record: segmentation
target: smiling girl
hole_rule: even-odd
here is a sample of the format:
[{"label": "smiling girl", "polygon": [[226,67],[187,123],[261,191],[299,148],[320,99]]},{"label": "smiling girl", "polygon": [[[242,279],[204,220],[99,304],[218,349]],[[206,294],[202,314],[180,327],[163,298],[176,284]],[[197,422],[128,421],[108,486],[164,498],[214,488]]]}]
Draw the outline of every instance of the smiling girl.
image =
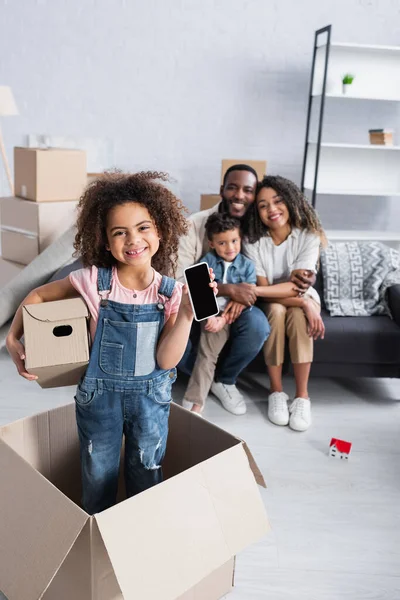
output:
[{"label": "smiling girl", "polygon": [[[133,175],[107,174],[89,186],[80,201],[75,248],[86,268],[73,272],[64,279],[37,288],[26,297],[22,304],[30,304],[81,296],[87,304],[91,315],[90,330],[93,341],[88,368],[76,391],[76,416],[79,436],[83,487],[83,507],[91,515],[114,505],[116,500],[122,436],[125,435],[125,481],[128,498],[162,481],[161,464],[165,453],[172,385],[176,377],[175,367],[181,358],[187,343],[193,317],[186,289],[165,274],[174,274],[179,237],[187,231],[183,204],[158,180],[167,181],[164,173],[143,172]],[[21,308],[17,312],[7,338],[7,346],[21,376],[31,380],[37,378],[27,373],[24,364],[24,348],[19,340],[23,334]]]},{"label": "smiling girl", "polygon": [[[315,289],[310,287],[303,293],[290,281],[309,280],[311,275],[316,273],[321,245],[325,245],[326,239],[317,214],[294,183],[280,176],[266,176],[259,185],[255,205],[251,215],[249,242],[244,249],[247,256],[255,262],[257,278],[257,296],[264,300],[263,307],[271,327],[271,333],[264,346],[264,356],[270,380],[270,391],[268,406],[268,417],[275,425],[288,425],[296,431],[305,431],[311,423],[311,405],[308,392],[308,383],[313,354],[313,341],[324,336],[324,325],[320,315],[320,299]],[[290,355],[296,384],[296,396],[289,409],[287,403],[289,398],[282,388],[282,365],[284,361],[285,342],[288,337]]]}]

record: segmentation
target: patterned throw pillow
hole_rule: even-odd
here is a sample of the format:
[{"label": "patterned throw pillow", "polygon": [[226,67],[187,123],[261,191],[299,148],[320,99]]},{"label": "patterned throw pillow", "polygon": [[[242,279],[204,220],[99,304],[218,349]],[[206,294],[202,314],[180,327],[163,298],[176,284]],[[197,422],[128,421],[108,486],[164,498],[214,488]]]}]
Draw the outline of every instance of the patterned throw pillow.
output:
[{"label": "patterned throw pillow", "polygon": [[330,243],[321,256],[321,262],[324,285],[324,296],[326,307],[329,311],[331,316],[366,316],[384,314],[389,314],[385,300],[385,293],[388,286],[400,282],[399,259],[399,253],[391,248],[379,242],[340,242]]}]

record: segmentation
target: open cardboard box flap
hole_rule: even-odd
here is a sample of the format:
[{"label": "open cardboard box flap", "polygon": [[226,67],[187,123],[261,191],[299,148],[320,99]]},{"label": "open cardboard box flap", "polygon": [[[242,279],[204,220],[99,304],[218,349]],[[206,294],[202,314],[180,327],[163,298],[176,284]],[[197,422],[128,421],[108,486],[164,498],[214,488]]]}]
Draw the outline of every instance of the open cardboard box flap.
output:
[{"label": "open cardboard box flap", "polygon": [[169,442],[163,467],[165,478],[164,482],[101,513],[91,517],[79,508],[80,484],[79,448],[76,428],[74,403],[67,405],[0,427],[0,504],[2,511],[0,522],[0,579],[2,591],[12,600],[69,600],[70,596],[82,600],[118,599],[120,590],[124,600],[156,600],[197,599],[203,585],[211,585],[214,593],[218,588],[211,578],[226,569],[221,586],[228,589],[226,573],[232,572],[233,556],[268,532],[269,524],[256,482],[260,473],[245,444],[234,436],[174,404],[171,405]]},{"label": "open cardboard box flap", "polygon": [[[179,440],[179,444],[167,454],[167,461],[170,462],[170,454],[175,453],[174,462],[180,465],[180,471],[223,450],[240,443],[243,447],[248,459],[249,466],[257,483],[262,487],[266,488],[267,486],[263,476],[246,442],[242,439],[213,424],[205,419],[200,419],[195,415],[176,404],[172,404],[169,425],[170,434],[173,433],[174,437]],[[202,444],[195,443],[198,439],[202,440],[207,439],[207,448]],[[181,450],[177,452],[177,447]]]},{"label": "open cardboard box flap", "polygon": [[[188,439],[195,440],[200,433],[204,442],[213,445],[213,438],[222,440],[226,449],[178,474],[159,485],[97,515],[95,519],[108,552],[119,585],[125,600],[153,600],[157,598],[173,600],[228,561],[236,554],[268,532],[269,525],[245,447],[242,441],[204,420],[173,404],[171,408],[171,435],[179,421],[181,436],[186,432]],[[182,443],[180,450],[190,455],[191,451]],[[157,576],[153,576],[156,565]]]},{"label": "open cardboard box flap", "polygon": [[254,477],[256,481],[261,487],[266,488],[267,486],[264,478],[246,442],[242,440],[239,440],[242,442],[244,450],[248,459],[249,465],[253,473]]},{"label": "open cardboard box flap", "polygon": [[32,304],[23,306],[23,309],[28,313],[30,317],[43,322],[48,322],[65,321],[77,318],[88,317],[88,310],[86,305],[80,297],[66,300],[57,301],[51,302],[51,306],[49,309],[49,303]]},{"label": "open cardboard box flap", "polygon": [[0,438],[0,504],[1,508],[0,531],[0,575],[1,587],[9,598],[15,598],[19,600],[35,600],[41,597],[71,548],[87,520],[89,516],[34,469]]}]

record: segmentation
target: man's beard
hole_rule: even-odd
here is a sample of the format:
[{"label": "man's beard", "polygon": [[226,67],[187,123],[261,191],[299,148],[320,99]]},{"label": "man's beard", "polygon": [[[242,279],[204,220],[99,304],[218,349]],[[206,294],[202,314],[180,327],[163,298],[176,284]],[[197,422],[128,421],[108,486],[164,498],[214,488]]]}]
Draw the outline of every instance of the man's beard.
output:
[{"label": "man's beard", "polygon": [[245,209],[243,215],[239,217],[240,216],[232,215],[234,217],[239,219],[243,219],[248,211],[249,205],[248,203],[234,202],[226,199],[222,197],[221,204],[220,202],[219,212],[225,213],[223,212],[225,212],[231,215],[230,206],[234,203],[241,204],[244,208]]},{"label": "man's beard", "polygon": [[[234,217],[239,219],[241,223],[241,230],[244,237],[248,235],[249,226],[251,218],[251,204],[246,204],[246,210],[242,217]],[[221,197],[221,202],[220,202],[218,211],[221,213],[226,213],[231,214],[229,210],[229,206],[230,202],[225,199],[226,198]]]}]

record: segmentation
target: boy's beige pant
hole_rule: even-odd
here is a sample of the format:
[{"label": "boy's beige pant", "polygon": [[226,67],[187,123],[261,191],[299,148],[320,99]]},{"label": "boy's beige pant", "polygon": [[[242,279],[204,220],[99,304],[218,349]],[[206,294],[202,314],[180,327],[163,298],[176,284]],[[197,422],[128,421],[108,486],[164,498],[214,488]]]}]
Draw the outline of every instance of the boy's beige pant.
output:
[{"label": "boy's beige pant", "polygon": [[[279,366],[284,362],[285,340],[288,338],[291,363],[310,363],[313,359],[313,339],[307,334],[307,320],[303,310],[298,307],[292,307],[288,308],[278,303],[262,303],[261,307],[268,319],[271,329],[270,335],[264,345],[263,350],[265,361],[267,366]],[[320,311],[319,303],[314,303]]]},{"label": "boy's beige pant", "polygon": [[213,382],[217,361],[220,353],[228,340],[230,327],[229,325],[225,325],[223,329],[216,333],[207,332],[202,325],[197,357],[184,398],[188,401],[203,406]]}]

